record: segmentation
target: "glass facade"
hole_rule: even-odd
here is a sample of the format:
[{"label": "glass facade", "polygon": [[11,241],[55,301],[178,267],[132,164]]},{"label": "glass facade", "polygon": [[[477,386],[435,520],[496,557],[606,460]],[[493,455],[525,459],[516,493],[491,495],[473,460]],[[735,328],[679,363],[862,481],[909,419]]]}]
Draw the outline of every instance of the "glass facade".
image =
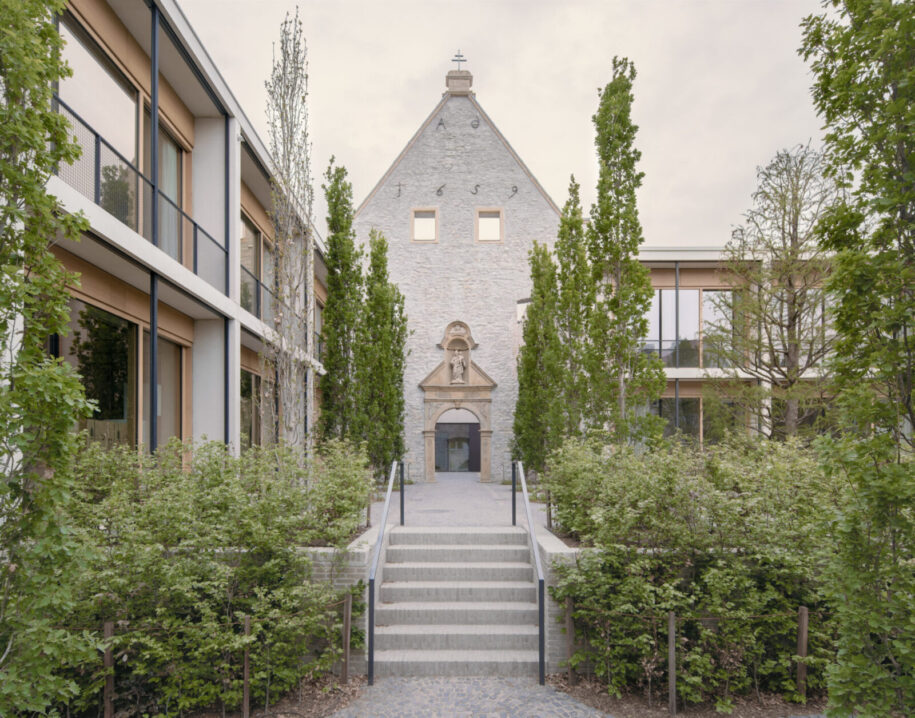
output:
[{"label": "glass facade", "polygon": [[260,387],[260,376],[242,369],[240,379],[240,418],[241,422],[240,431],[240,446],[243,451],[254,445],[261,445],[261,434],[259,409]]},{"label": "glass facade", "polygon": [[243,269],[240,280],[241,284],[241,292],[240,303],[243,308],[257,316],[261,313],[259,299],[260,289],[258,283],[260,278],[261,258],[261,243],[260,234],[252,222],[242,214],[241,220],[242,230],[239,249],[241,264]]},{"label": "glass facade", "polygon": [[[159,197],[158,208],[159,226],[158,247],[180,263],[184,256],[184,237],[189,236],[193,229],[190,223],[181,212],[183,189],[183,151],[178,143],[160,124],[158,134],[158,165]],[[144,168],[148,175],[151,169],[151,144],[150,140],[151,124],[150,112],[146,110],[144,126]]]},{"label": "glass facade", "polygon": [[700,439],[701,413],[701,400],[697,398],[663,398],[658,401],[657,412],[662,418],[667,420],[664,430],[664,437],[674,436],[678,429],[682,435]]},{"label": "glass facade", "polygon": [[137,325],[78,299],[71,298],[69,331],[65,335],[52,339],[52,346],[56,345],[55,353],[72,366],[80,376],[88,398],[96,403],[91,418],[80,420],[79,429],[87,431],[91,439],[107,446],[118,444],[136,445],[137,435]]},{"label": "glass facade", "polygon": [[[156,448],[166,443],[170,437],[181,437],[182,375],[181,359],[182,355],[181,346],[160,336],[158,342],[157,380],[158,402],[156,413],[158,444]],[[149,416],[150,394],[150,368],[149,345],[150,335],[148,331],[143,332],[143,400],[145,417]],[[143,425],[143,443],[149,446],[149,420],[144,420]]]},{"label": "glass facade", "polygon": [[699,331],[699,289],[679,289],[679,295],[676,289],[655,289],[648,317],[649,330],[644,346],[646,351],[658,352],[665,367],[698,367],[700,338]]},{"label": "glass facade", "polygon": [[702,293],[702,315],[703,333],[702,366],[706,368],[726,368],[731,366],[730,362],[722,352],[716,352],[713,342],[705,339],[710,334],[714,334],[722,340],[727,342],[727,336],[733,331],[733,321],[729,314],[733,309],[732,294],[731,290],[711,290],[705,289]]}]

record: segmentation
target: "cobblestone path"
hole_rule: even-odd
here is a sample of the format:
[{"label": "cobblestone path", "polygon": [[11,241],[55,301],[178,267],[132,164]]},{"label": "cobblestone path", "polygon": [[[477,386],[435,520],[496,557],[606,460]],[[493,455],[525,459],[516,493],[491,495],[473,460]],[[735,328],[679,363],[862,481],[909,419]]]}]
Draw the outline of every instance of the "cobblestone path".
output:
[{"label": "cobblestone path", "polygon": [[468,718],[594,718],[607,715],[589,707],[550,687],[538,685],[535,680],[516,678],[455,677],[451,678],[378,678],[374,686],[366,687],[360,697],[344,709],[332,714],[332,718]]}]

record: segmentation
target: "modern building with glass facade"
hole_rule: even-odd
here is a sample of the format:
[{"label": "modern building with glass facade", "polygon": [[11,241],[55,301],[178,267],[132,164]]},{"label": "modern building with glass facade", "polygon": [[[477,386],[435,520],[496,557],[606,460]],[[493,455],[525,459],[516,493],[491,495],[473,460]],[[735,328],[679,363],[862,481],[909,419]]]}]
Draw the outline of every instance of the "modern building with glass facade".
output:
[{"label": "modern building with glass facade", "polygon": [[[65,42],[64,56],[74,74],[59,83],[56,104],[69,121],[83,154],[74,164],[62,166],[48,187],[69,212],[83,212],[91,226],[79,242],[54,241],[51,250],[78,278],[71,287],[70,333],[49,339],[49,350],[74,365],[98,408],[82,427],[99,441],[156,447],[171,437],[222,440],[238,448],[260,440],[269,427],[260,426],[254,403],[259,393],[263,343],[273,327],[269,154],[174,0],[71,0],[58,25]],[[315,288],[318,315],[326,296],[321,279],[323,267],[318,237]]]}]

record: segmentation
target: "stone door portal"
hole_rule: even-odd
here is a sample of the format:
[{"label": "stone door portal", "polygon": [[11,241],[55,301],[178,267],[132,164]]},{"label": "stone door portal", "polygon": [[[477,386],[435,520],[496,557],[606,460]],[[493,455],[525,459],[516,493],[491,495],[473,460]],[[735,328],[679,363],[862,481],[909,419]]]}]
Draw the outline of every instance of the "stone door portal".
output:
[{"label": "stone door portal", "polygon": [[472,352],[477,345],[473,340],[468,326],[462,322],[451,322],[439,346],[445,352],[442,361],[420,384],[424,392],[424,480],[435,481],[435,471],[479,471],[481,482],[490,482],[492,459],[491,395],[497,384],[473,361]]}]

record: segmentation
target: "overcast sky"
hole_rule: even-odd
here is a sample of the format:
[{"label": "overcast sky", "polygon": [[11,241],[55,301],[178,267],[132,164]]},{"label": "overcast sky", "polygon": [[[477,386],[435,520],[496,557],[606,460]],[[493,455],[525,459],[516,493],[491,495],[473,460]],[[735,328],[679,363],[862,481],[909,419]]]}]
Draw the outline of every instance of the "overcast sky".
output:
[{"label": "overcast sky", "polygon": [[[565,202],[570,173],[580,182],[586,210],[593,198],[597,172],[591,120],[599,89],[609,81],[612,56],[621,54],[635,61],[634,113],[645,178],[638,199],[646,243],[657,246],[716,246],[724,244],[750,204],[757,166],[767,163],[778,150],[822,138],[821,126],[810,101],[811,75],[796,51],[801,41],[800,20],[821,7],[812,0],[305,0],[298,2],[309,52],[312,171],[319,196],[321,177],[332,153],[349,170],[358,206],[440,99],[451,58],[460,48],[472,74],[477,99],[559,207]],[[185,13],[263,139],[267,142],[264,82],[270,72],[273,46],[285,13],[295,11],[295,0],[178,0]],[[325,233],[324,204],[318,203],[316,225]]]}]

